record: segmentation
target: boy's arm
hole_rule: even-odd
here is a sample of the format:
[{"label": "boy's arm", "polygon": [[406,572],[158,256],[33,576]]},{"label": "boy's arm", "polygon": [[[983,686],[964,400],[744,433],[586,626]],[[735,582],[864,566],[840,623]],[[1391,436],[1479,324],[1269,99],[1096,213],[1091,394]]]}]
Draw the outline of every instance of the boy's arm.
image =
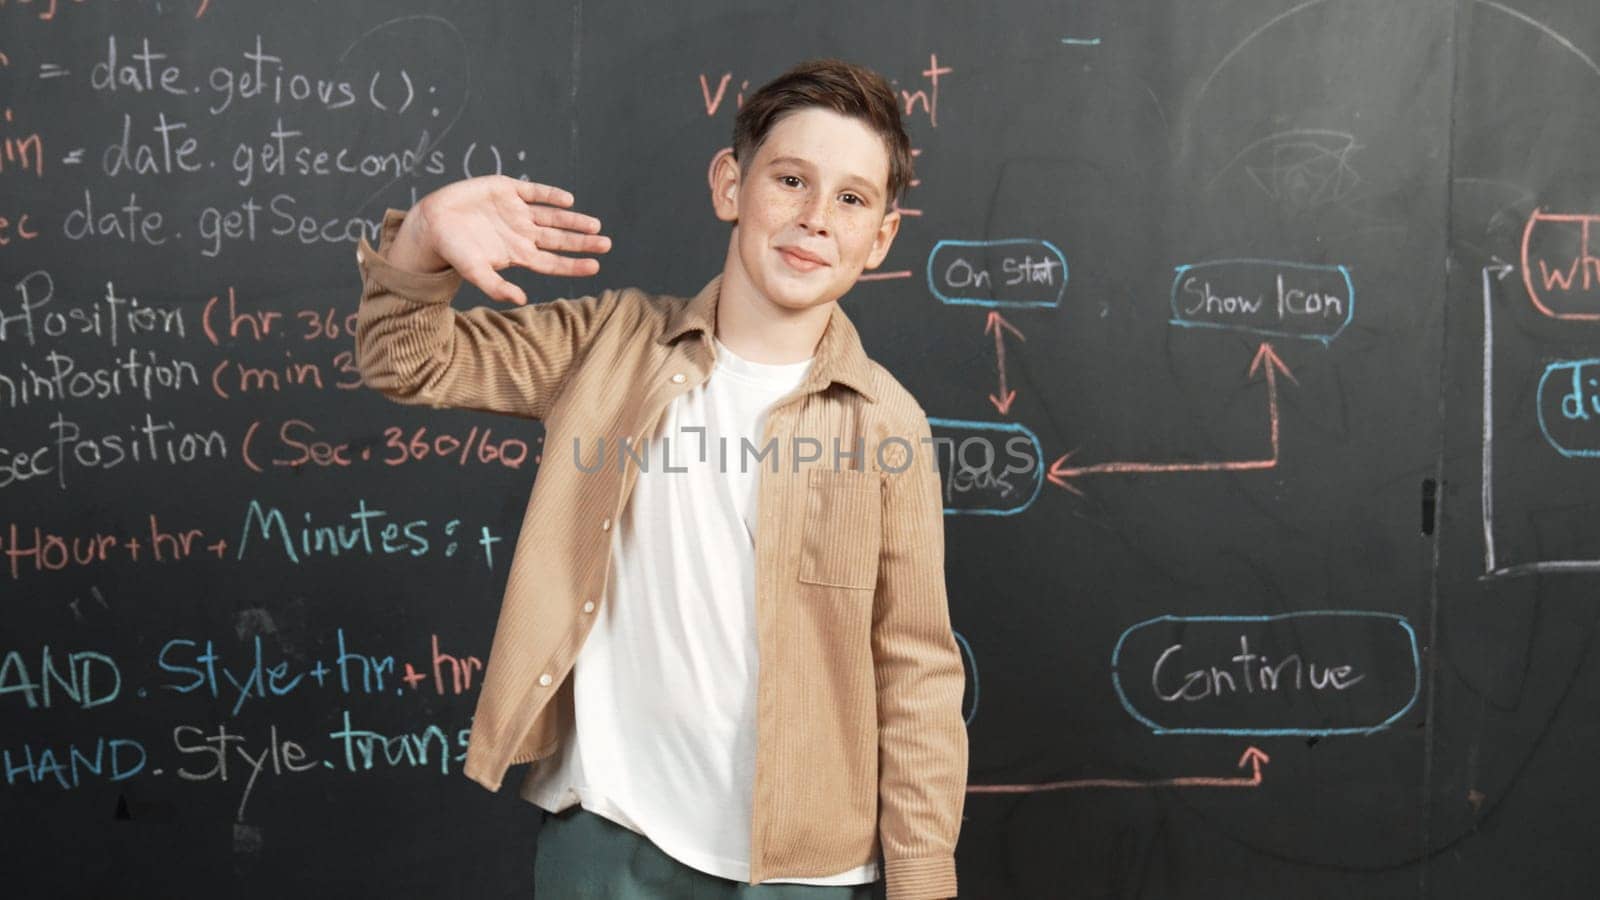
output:
[{"label": "boy's arm", "polygon": [[969,746],[961,706],[965,683],[962,657],[950,625],[945,581],[943,507],[939,473],[927,417],[918,409],[915,434],[901,435],[912,444],[907,467],[886,477],[881,550],[872,631],[879,733],[879,836],[884,860],[888,900],[921,900],[956,897],[957,883],[954,855],[966,793]]},{"label": "boy's arm", "polygon": [[356,255],[363,282],[355,339],[355,357],[364,383],[402,404],[468,409],[545,419],[572,366],[615,307],[621,292],[607,289],[597,296],[565,298],[500,310],[480,306],[461,312],[450,305],[464,279],[453,267],[430,274],[394,267],[385,256],[407,212],[387,208],[376,250],[362,237]]}]

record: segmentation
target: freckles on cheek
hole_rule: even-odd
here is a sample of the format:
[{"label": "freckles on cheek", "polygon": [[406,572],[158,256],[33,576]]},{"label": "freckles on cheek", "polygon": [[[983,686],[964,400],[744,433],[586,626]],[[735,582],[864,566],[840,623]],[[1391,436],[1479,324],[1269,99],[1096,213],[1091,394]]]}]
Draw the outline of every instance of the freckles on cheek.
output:
[{"label": "freckles on cheek", "polygon": [[855,222],[842,225],[840,231],[840,235],[848,244],[861,247],[864,254],[869,249],[877,230],[866,222]]},{"label": "freckles on cheek", "polygon": [[765,218],[770,221],[786,221],[794,218],[799,215],[802,205],[791,197],[780,194],[766,201],[763,207],[766,214]]}]

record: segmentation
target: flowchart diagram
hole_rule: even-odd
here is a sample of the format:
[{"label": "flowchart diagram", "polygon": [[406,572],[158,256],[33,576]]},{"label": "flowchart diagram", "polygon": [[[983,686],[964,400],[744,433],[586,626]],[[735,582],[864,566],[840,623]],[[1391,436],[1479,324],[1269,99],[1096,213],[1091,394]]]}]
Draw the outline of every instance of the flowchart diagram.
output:
[{"label": "flowchart diagram", "polygon": [[[1600,215],[1550,212],[1535,208],[1524,225],[1520,249],[1520,279],[1507,278],[1519,268],[1496,258],[1480,271],[1483,320],[1482,385],[1481,490],[1484,577],[1489,578],[1543,573],[1600,571],[1600,548],[1585,556],[1508,561],[1496,541],[1503,523],[1496,520],[1496,297],[1512,309],[1499,313],[1501,317],[1530,309],[1539,317],[1568,326],[1579,344],[1600,319],[1600,260],[1590,252],[1591,232]],[[1559,459],[1577,461],[1600,459],[1600,359],[1586,353],[1545,360],[1538,382],[1534,404],[1539,432],[1551,453]],[[1527,308],[1512,296],[1519,286],[1526,292]]]},{"label": "flowchart diagram", "polygon": [[[1167,615],[1133,624],[1118,639],[1111,658],[1111,687],[1124,712],[1156,735],[1311,736],[1370,734],[1385,730],[1414,707],[1421,692],[1420,654],[1414,629],[1402,615],[1361,610],[1316,610],[1261,616]],[[1260,338],[1243,372],[1245,380],[1264,384],[1261,447],[1230,458],[1078,461],[1081,445],[1049,459],[1038,435],[1018,421],[929,418],[949,449],[945,512],[952,515],[1017,515],[1035,503],[1048,483],[1082,497],[1084,479],[1132,474],[1186,476],[1272,470],[1282,462],[1280,380],[1300,382],[1273,342],[1305,341],[1328,348],[1354,319],[1357,293],[1349,267],[1265,259],[1225,259],[1176,266],[1169,294],[1168,326],[1186,331],[1223,330]],[[984,310],[983,334],[994,341],[996,389],[985,397],[1001,417],[1009,416],[1018,394],[1006,371],[1008,341],[1026,341],[1025,330],[1005,312],[1057,309],[1064,295],[1069,267],[1065,252],[1046,240],[1010,239],[991,241],[941,241],[927,259],[930,292],[942,302]],[[1261,786],[1267,753],[1247,744],[1234,766],[1247,775],[1187,775],[1153,778],[1093,777],[1036,782],[969,785],[971,793],[1006,794],[1085,789],[1250,788]],[[1337,721],[1330,721],[1320,697],[1339,695]],[[976,657],[962,640],[974,687],[978,682]],[[1354,647],[1363,648],[1358,660],[1347,658]]]},{"label": "flowchart diagram", "polygon": [[[1355,286],[1347,267],[1258,259],[1229,259],[1177,266],[1170,294],[1170,326],[1182,329],[1219,329],[1262,337],[1245,370],[1246,378],[1265,383],[1264,451],[1216,460],[1119,460],[1073,462],[1082,447],[1066,450],[1045,466],[1043,444],[1033,431],[1019,422],[929,417],[950,449],[945,512],[954,515],[1015,515],[1036,501],[1045,482],[1081,496],[1077,479],[1124,474],[1236,472],[1277,468],[1281,458],[1279,377],[1298,385],[1297,378],[1271,341],[1306,340],[1328,347],[1354,318]],[[1002,309],[1052,309],[1058,306],[1066,288],[1068,265],[1065,254],[1051,242],[1032,239],[1007,239],[990,241],[940,241],[929,255],[927,271],[930,292],[943,303],[984,308],[984,334],[994,336],[997,388],[986,397],[1001,416],[1008,415],[1018,392],[1009,382],[1006,367],[1006,336],[1026,340],[1024,330],[1004,316]],[[996,472],[1000,444],[1013,462]],[[975,461],[968,451],[974,446],[983,454]]]}]

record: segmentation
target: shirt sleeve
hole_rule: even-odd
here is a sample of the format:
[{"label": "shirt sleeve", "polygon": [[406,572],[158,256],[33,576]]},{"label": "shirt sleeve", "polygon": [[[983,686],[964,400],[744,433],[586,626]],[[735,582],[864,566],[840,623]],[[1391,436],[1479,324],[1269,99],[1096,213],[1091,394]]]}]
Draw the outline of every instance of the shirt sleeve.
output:
[{"label": "shirt sleeve", "polygon": [[942,490],[929,424],[919,408],[913,433],[898,436],[906,441],[904,468],[897,472],[887,457],[900,456],[898,440],[886,439],[883,533],[873,615],[872,637],[879,730],[879,829],[888,900],[922,900],[957,896],[955,850],[966,795],[968,741],[961,707],[965,684],[963,661],[950,624],[945,580]]},{"label": "shirt sleeve", "polygon": [[450,304],[464,280],[454,268],[435,273],[419,273],[397,268],[385,259],[407,211],[390,208],[385,212],[376,249],[362,236],[355,254],[363,282],[355,336],[355,358],[364,383],[401,404],[461,408],[544,420],[573,366],[618,303],[620,291],[606,290],[599,295],[557,299],[504,309],[481,306],[459,311]]}]

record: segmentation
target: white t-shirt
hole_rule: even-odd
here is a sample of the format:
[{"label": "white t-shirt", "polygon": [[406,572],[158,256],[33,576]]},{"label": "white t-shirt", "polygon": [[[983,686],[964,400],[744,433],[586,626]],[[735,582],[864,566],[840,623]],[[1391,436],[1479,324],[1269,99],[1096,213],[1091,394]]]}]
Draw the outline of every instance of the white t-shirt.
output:
[{"label": "white t-shirt", "polygon": [[[597,618],[574,664],[575,733],[555,755],[534,764],[532,800],[553,813],[576,804],[642,834],[672,858],[703,872],[744,883],[748,878],[756,731],[758,652],[755,628],[755,548],[757,484],[761,468],[773,466],[771,455],[759,457],[767,407],[802,382],[814,359],[788,364],[764,364],[741,359],[715,338],[716,363],[705,384],[672,400],[650,442],[621,522],[611,532],[612,568]],[[771,879],[777,882],[836,885],[867,883],[879,877],[876,841],[871,856],[856,867],[830,876]],[[608,439],[604,465],[617,466],[617,450]]]}]

